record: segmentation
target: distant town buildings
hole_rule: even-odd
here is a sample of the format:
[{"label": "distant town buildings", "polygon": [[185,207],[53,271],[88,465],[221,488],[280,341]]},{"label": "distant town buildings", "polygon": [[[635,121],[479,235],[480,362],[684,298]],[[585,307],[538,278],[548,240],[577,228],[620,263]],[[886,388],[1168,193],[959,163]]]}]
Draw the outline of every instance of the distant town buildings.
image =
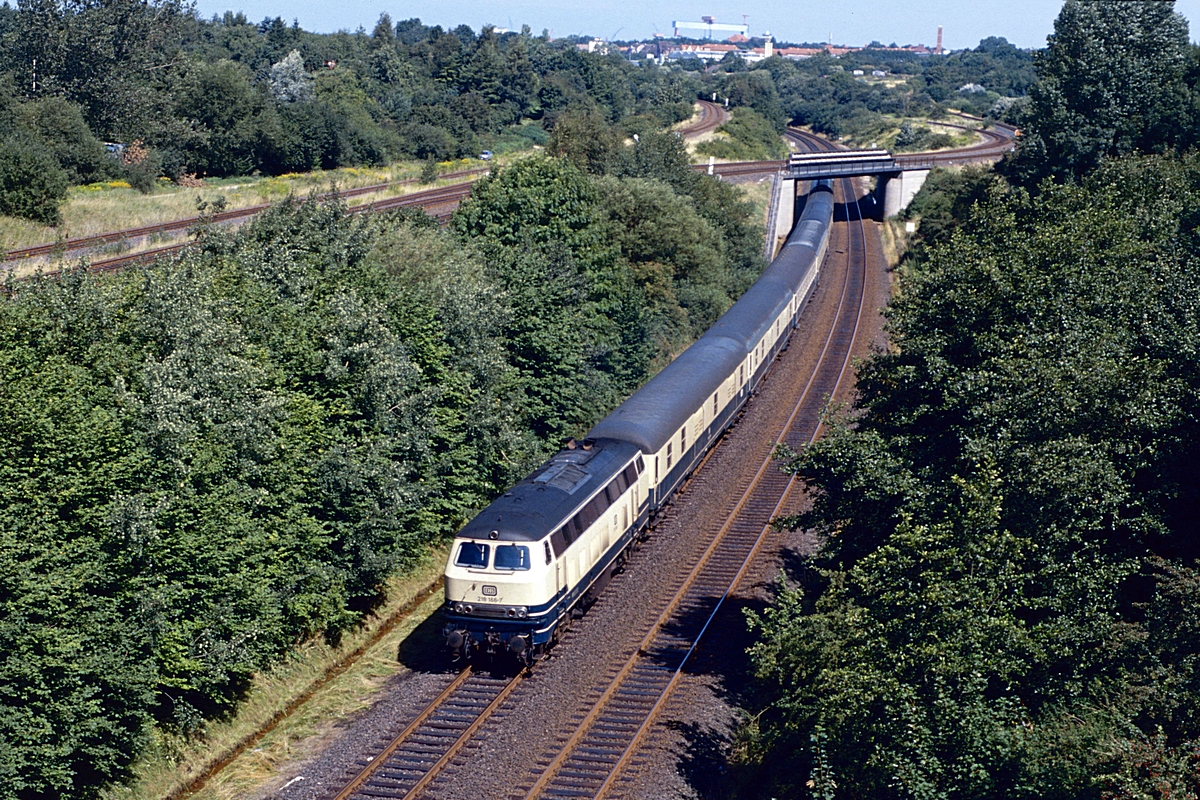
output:
[{"label": "distant town buildings", "polygon": [[[921,56],[929,56],[935,51],[924,45],[852,47],[828,45],[791,47],[775,47],[770,32],[752,39],[739,32],[722,42],[705,41],[699,42],[675,42],[658,38],[654,41],[622,45],[613,44],[600,39],[577,43],[576,47],[583,52],[607,54],[619,52],[634,61],[643,61],[647,58],[653,58],[661,64],[669,60],[696,59],[707,62],[715,62],[731,55],[751,63],[775,56],[793,60],[806,59],[823,53],[834,57],[870,49],[892,52],[906,52]],[[886,70],[872,70],[872,77],[886,77]],[[854,70],[854,75],[865,76],[863,70]],[[754,41],[762,41],[762,46],[753,46]]]}]

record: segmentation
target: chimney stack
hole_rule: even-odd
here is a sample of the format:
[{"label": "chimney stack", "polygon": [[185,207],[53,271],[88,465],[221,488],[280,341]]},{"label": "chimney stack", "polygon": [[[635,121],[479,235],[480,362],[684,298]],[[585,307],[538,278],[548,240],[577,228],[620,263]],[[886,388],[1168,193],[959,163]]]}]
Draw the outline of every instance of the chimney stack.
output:
[{"label": "chimney stack", "polygon": [[943,53],[943,27],[939,24],[937,32],[937,40],[935,49],[935,53],[939,55]]}]

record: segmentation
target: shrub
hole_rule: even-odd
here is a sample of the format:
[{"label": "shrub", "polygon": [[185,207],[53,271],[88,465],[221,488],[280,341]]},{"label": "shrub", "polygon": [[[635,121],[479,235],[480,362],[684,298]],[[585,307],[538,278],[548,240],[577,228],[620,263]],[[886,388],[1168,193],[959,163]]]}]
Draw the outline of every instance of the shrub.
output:
[{"label": "shrub", "polygon": [[0,213],[57,226],[61,222],[60,207],[66,197],[68,185],[67,176],[54,158],[28,139],[21,137],[12,137],[0,143]]}]

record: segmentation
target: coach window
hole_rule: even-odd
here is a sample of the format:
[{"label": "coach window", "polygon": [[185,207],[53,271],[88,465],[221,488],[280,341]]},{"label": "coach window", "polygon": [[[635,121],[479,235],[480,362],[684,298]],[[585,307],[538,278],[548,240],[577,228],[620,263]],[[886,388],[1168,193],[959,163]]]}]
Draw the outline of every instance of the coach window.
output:
[{"label": "coach window", "polygon": [[713,396],[713,417],[715,418],[718,412],[718,393],[715,392]]},{"label": "coach window", "polygon": [[681,431],[681,454],[685,454],[687,450],[687,435],[686,428],[686,423],[684,427]]},{"label": "coach window", "polygon": [[494,569],[515,570],[530,570],[530,555],[528,546],[516,545],[497,545],[494,564]]},{"label": "coach window", "polygon": [[455,562],[456,566],[472,568],[487,568],[490,545],[472,542],[463,542],[460,546]]},{"label": "coach window", "polygon": [[666,457],[666,466],[669,471],[672,464],[672,449],[673,445],[669,442],[667,446]]}]

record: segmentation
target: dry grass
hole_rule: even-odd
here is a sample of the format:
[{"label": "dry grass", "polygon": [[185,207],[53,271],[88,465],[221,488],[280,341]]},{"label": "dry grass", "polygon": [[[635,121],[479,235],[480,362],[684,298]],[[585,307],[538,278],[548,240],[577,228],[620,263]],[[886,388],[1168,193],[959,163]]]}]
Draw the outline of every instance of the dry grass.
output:
[{"label": "dry grass", "polygon": [[907,251],[912,234],[908,234],[905,230],[906,221],[898,219],[887,219],[880,226],[882,249],[889,268],[895,269]]},{"label": "dry grass", "polygon": [[[328,191],[332,185],[345,189],[417,179],[422,165],[414,162],[401,162],[384,168],[352,168],[268,177],[250,177],[206,181],[200,188],[186,188],[162,181],[152,194],[141,194],[120,181],[72,188],[62,211],[63,224],[56,228],[10,217],[0,217],[0,249],[5,251],[113,231],[139,227],[196,216],[199,199],[211,204],[222,197],[229,210],[277,202],[291,195],[301,196]],[[354,199],[355,203],[430,188],[412,182],[368,198]],[[464,160],[439,164],[441,173],[480,167],[483,162]]]},{"label": "dry grass", "polygon": [[765,228],[769,211],[773,181],[771,175],[762,175],[744,181],[739,181],[736,185],[742,192],[745,200],[751,203],[755,211],[755,216]]},{"label": "dry grass", "polygon": [[[441,592],[436,592],[402,619],[335,678],[327,679],[343,661],[378,634],[388,620],[401,611],[442,575],[447,550],[433,550],[412,574],[392,579],[387,586],[387,601],[362,629],[348,636],[335,648],[317,640],[299,648],[287,662],[259,677],[233,720],[209,724],[202,740],[186,743],[154,731],[148,752],[135,766],[135,778],[129,786],[110,789],[103,797],[107,800],[157,800],[174,796],[217,764],[230,760],[193,795],[194,800],[230,800],[247,796],[255,789],[279,778],[281,764],[315,753],[338,724],[371,703],[388,678],[406,670],[396,659],[400,643],[441,606]],[[312,694],[264,735],[254,740],[271,722],[308,693]],[[245,743],[253,741],[250,747],[238,753]]]}]

